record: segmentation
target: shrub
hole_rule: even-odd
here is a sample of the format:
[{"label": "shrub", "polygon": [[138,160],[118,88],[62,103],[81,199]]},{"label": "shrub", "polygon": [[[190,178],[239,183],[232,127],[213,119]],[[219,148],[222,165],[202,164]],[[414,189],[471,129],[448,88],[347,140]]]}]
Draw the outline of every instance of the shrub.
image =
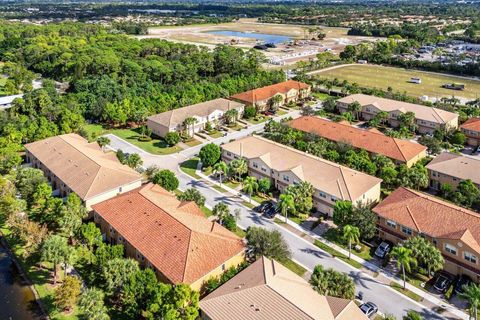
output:
[{"label": "shrub", "polygon": [[152,138],[148,136],[144,135],[142,135],[138,137],[138,141],[143,142],[148,142],[152,140]]},{"label": "shrub", "polygon": [[235,219],[232,215],[229,214],[228,216],[227,214],[223,220],[223,226],[227,229],[231,231],[236,231],[237,227]]},{"label": "shrub", "polygon": [[199,156],[202,162],[203,166],[211,166],[217,162],[220,159],[221,153],[220,147],[215,144],[211,143],[202,147],[199,153]]},{"label": "shrub", "polygon": [[165,135],[164,139],[166,143],[170,146],[173,146],[177,144],[180,140],[180,135],[176,132],[169,132]]},{"label": "shrub", "polygon": [[152,182],[159,185],[169,191],[172,191],[178,188],[179,184],[179,182],[175,175],[172,171],[165,169],[166,170],[157,171],[159,172],[155,173],[152,179]]},{"label": "shrub", "polygon": [[255,116],[256,116],[257,112],[256,108],[252,106],[249,106],[245,108],[244,115],[245,118],[249,119]]}]

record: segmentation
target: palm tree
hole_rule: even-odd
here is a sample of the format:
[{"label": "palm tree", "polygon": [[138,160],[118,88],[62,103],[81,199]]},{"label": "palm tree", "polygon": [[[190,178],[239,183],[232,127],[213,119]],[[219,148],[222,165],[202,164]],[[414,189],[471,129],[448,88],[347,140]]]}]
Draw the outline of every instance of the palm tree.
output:
[{"label": "palm tree", "polygon": [[404,283],[403,288],[405,291],[406,285],[406,276],[405,271],[409,272],[411,271],[411,267],[416,265],[417,264],[416,260],[413,256],[412,254],[412,250],[405,247],[399,246],[397,246],[392,249],[391,256],[394,257],[397,261],[397,266],[402,269],[403,277],[403,281]]},{"label": "palm tree", "polygon": [[355,102],[349,104],[347,109],[352,112],[355,116],[356,120],[360,119],[359,118],[359,113],[362,109],[362,108],[361,104],[357,101],[353,101]]},{"label": "palm tree", "polygon": [[[193,136],[195,122],[196,123],[199,121],[196,118],[192,117],[188,117],[184,120],[183,125],[184,125],[188,135],[191,136]],[[190,127],[192,127],[192,132],[190,135]]]},{"label": "palm tree", "polygon": [[213,167],[213,173],[215,174],[219,174],[220,176],[220,186],[221,188],[223,175],[227,173],[228,171],[228,165],[223,161],[219,161],[221,162],[217,162]]},{"label": "palm tree", "polygon": [[295,210],[295,204],[293,196],[290,194],[281,194],[279,198],[279,201],[277,205],[283,215],[285,215],[285,221],[287,224],[287,219],[288,211],[290,211],[294,212]]},{"label": "palm tree", "polygon": [[248,166],[246,160],[243,158],[232,160],[229,165],[229,170],[234,174],[237,181],[240,181],[242,175],[248,172]]},{"label": "palm tree", "polygon": [[463,292],[459,295],[463,298],[467,299],[470,305],[469,311],[470,319],[474,319],[477,320],[477,314],[478,306],[480,302],[480,288],[477,284],[471,283],[470,285],[466,286],[463,287]]},{"label": "palm tree", "polygon": [[245,178],[245,179],[243,182],[243,189],[249,196],[249,202],[251,203],[253,193],[258,190],[258,185],[257,180],[255,177],[249,176]]},{"label": "palm tree", "polygon": [[239,113],[237,109],[229,109],[231,110],[227,110],[224,114],[224,118],[225,117],[228,124],[235,124],[238,117]]},{"label": "palm tree", "polygon": [[277,110],[279,106],[279,104],[283,101],[283,97],[279,94],[278,94],[274,96],[270,99],[270,109],[273,110]]},{"label": "palm tree", "polygon": [[110,140],[108,137],[102,136],[103,137],[98,137],[97,140],[97,144],[101,147],[102,151],[104,151],[104,147],[110,144],[111,141]]},{"label": "palm tree", "polygon": [[348,242],[349,252],[349,259],[351,259],[351,244],[353,243],[357,243],[359,242],[360,232],[359,228],[351,225],[345,225],[343,228],[343,238]]},{"label": "palm tree", "polygon": [[213,216],[215,216],[217,220],[221,225],[224,219],[230,212],[229,208],[225,203],[221,202],[219,203],[218,203],[213,207],[212,212]]}]

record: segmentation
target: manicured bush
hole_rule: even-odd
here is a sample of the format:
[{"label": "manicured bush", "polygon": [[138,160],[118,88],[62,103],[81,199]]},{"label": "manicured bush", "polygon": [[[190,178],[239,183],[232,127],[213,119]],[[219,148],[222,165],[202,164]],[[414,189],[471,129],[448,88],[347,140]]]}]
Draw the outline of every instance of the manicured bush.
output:
[{"label": "manicured bush", "polygon": [[178,188],[179,184],[179,182],[175,175],[172,171],[165,169],[155,173],[152,179],[152,182],[159,185],[165,189],[169,191],[172,191]]},{"label": "manicured bush", "polygon": [[170,146],[173,146],[180,142],[180,135],[176,132],[169,132],[165,135],[164,139],[166,143]]},{"label": "manicured bush", "polygon": [[248,119],[252,118],[252,117],[256,116],[257,112],[256,108],[252,106],[248,106],[250,107],[246,107],[244,113],[244,117]]},{"label": "manicured bush", "polygon": [[208,167],[213,165],[220,159],[221,153],[220,147],[215,144],[211,143],[202,147],[199,153],[199,156],[203,165],[204,166]]}]

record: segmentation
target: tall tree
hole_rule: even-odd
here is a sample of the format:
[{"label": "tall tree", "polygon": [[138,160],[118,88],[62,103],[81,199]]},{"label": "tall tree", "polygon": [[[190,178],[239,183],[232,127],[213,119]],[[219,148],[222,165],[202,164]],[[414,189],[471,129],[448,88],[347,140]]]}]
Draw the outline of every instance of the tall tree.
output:
[{"label": "tall tree", "polygon": [[52,263],[53,267],[54,277],[54,286],[56,285],[57,277],[57,270],[58,264],[64,261],[68,253],[69,248],[67,243],[67,239],[58,235],[52,235],[46,239],[42,247],[41,254],[41,260],[46,261]]},{"label": "tall tree", "polygon": [[411,250],[408,248],[401,246],[395,246],[391,252],[391,256],[395,258],[397,262],[398,267],[401,268],[403,276],[403,280],[404,284],[403,287],[405,291],[406,285],[406,271],[410,273],[412,266],[416,266],[417,262]]},{"label": "tall tree", "polygon": [[217,221],[219,221],[220,224],[223,224],[223,220],[227,217],[226,216],[230,214],[229,206],[222,202],[219,202],[213,207],[212,212],[213,216],[216,217]]},{"label": "tall tree", "polygon": [[165,170],[161,170],[154,174],[153,179],[152,177],[152,182],[159,185],[165,189],[169,191],[172,191],[178,188],[179,184],[179,182],[177,178],[173,172],[167,169],[163,169]]},{"label": "tall tree", "polygon": [[203,206],[205,203],[205,198],[197,189],[193,188],[191,188],[184,190],[186,191],[182,193],[178,195],[177,194],[177,199],[181,201],[193,201],[199,206]]},{"label": "tall tree", "polygon": [[258,227],[250,227],[247,229],[246,236],[247,244],[250,249],[252,249],[253,253],[257,258],[262,256],[282,262],[290,258],[291,254],[288,245],[281,234],[281,233],[276,230],[270,231],[266,229]]},{"label": "tall tree", "polygon": [[359,228],[356,227],[351,225],[347,225],[342,228],[343,238],[347,241],[349,249],[349,260],[351,257],[351,247],[352,243],[357,243],[359,242],[360,232]]},{"label": "tall tree", "polygon": [[117,293],[132,275],[139,270],[138,262],[134,261],[136,260],[121,258],[115,258],[115,259],[107,261],[105,265],[103,266],[102,275],[106,292],[110,295]]},{"label": "tall tree", "polygon": [[463,287],[463,291],[460,295],[461,297],[466,299],[469,303],[470,307],[469,306],[469,311],[470,319],[473,319],[472,318],[476,320],[478,319],[478,307],[480,303],[480,286],[476,284],[472,283],[470,285]]},{"label": "tall tree", "polygon": [[294,212],[295,210],[295,202],[293,196],[290,194],[281,194],[279,198],[279,200],[277,204],[278,207],[280,212],[285,216],[285,223],[287,223],[288,219],[288,212]]},{"label": "tall tree", "polygon": [[310,279],[310,283],[314,290],[315,290],[321,295],[325,295],[347,299],[354,300],[355,290],[355,286],[353,281],[347,274],[336,271],[332,269],[324,269],[322,265],[316,265]]},{"label": "tall tree", "polygon": [[213,172],[214,174],[218,174],[220,177],[220,188],[221,186],[223,181],[223,176],[228,173],[228,166],[224,161],[220,161],[216,163],[215,164],[213,167]]},{"label": "tall tree", "polygon": [[426,239],[420,236],[416,236],[408,239],[404,241],[403,246],[410,249],[412,252],[419,265],[427,268],[428,273],[429,277],[433,272],[443,269],[444,263],[444,259],[440,251],[432,244]]},{"label": "tall tree", "polygon": [[81,292],[81,284],[80,280],[76,277],[70,276],[66,276],[61,285],[55,291],[55,305],[62,310],[69,312],[75,304],[77,299]]},{"label": "tall tree", "polygon": [[252,194],[258,190],[258,183],[256,178],[252,176],[247,176],[242,183],[243,185],[243,191],[247,193],[249,196],[249,202],[251,203],[252,198]]},{"label": "tall tree", "polygon": [[210,143],[202,147],[199,153],[199,157],[204,167],[209,167],[215,164],[220,159],[221,155],[221,151],[219,146],[213,143]]},{"label": "tall tree", "polygon": [[94,288],[86,288],[81,295],[79,299],[78,303],[80,310],[87,319],[92,320],[109,320],[110,318],[107,311],[108,311],[107,307],[104,304],[104,293],[100,289]]}]

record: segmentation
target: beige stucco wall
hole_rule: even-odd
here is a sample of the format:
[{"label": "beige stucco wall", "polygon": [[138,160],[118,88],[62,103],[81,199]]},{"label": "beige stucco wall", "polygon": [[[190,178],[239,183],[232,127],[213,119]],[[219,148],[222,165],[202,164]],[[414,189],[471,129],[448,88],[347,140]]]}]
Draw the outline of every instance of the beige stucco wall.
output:
[{"label": "beige stucco wall", "polygon": [[91,210],[91,206],[93,205],[112,198],[120,194],[130,191],[139,187],[143,184],[141,179],[138,180],[133,182],[125,185],[120,186],[117,188],[88,199],[86,200],[85,201],[85,205],[88,210]]},{"label": "beige stucco wall", "polygon": [[151,131],[152,129],[152,133],[160,137],[164,137],[170,131],[169,127],[162,125],[156,122],[149,119],[147,119],[147,126]]}]

